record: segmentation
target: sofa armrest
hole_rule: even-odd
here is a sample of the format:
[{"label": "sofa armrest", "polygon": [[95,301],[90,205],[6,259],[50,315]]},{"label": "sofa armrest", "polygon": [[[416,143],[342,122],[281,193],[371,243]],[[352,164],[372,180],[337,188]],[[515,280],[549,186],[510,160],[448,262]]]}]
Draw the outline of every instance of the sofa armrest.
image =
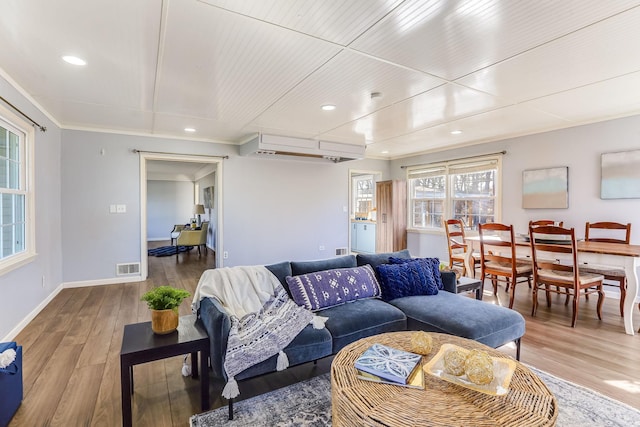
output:
[{"label": "sofa armrest", "polygon": [[456,277],[455,272],[451,271],[442,271],[440,272],[443,283],[443,289],[451,293],[457,293],[456,291],[457,281]]},{"label": "sofa armrest", "polygon": [[214,378],[227,379],[224,368],[224,364],[226,352],[227,342],[231,324],[230,318],[226,311],[217,300],[210,298],[206,298],[201,301],[200,305],[199,316],[202,321],[210,341],[210,358],[211,366]]}]

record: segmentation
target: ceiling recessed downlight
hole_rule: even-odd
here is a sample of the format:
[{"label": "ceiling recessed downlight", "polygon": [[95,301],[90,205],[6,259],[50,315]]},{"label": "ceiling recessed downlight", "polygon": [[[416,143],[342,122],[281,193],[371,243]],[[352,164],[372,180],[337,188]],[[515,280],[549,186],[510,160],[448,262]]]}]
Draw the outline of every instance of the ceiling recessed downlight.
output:
[{"label": "ceiling recessed downlight", "polygon": [[68,55],[62,57],[63,60],[68,63],[74,65],[83,66],[87,64],[87,62],[79,57]]},{"label": "ceiling recessed downlight", "polygon": [[381,151],[381,154],[387,154],[390,152],[387,150],[383,150],[385,151]]},{"label": "ceiling recessed downlight", "polygon": [[462,134],[462,131],[460,130],[454,130],[450,132],[453,135],[457,135]]},{"label": "ceiling recessed downlight", "polygon": [[185,130],[183,131],[187,132],[192,133],[196,131],[196,129],[195,128],[187,127],[183,129]]},{"label": "ceiling recessed downlight", "polygon": [[331,111],[336,109],[336,106],[332,104],[327,104],[320,107],[325,111]]}]

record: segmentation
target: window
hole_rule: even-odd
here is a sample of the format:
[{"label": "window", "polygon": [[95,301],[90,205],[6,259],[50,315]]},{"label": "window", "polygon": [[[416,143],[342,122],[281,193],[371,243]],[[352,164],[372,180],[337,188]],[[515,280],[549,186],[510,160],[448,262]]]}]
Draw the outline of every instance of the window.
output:
[{"label": "window", "polygon": [[410,195],[410,223],[412,228],[425,229],[442,228],[444,218],[450,218],[461,219],[466,226],[476,231],[479,223],[494,222],[499,221],[499,182],[501,158],[496,156],[464,161],[455,161],[407,168],[407,177]]},{"label": "window", "polygon": [[362,175],[353,177],[353,188],[352,192],[353,196],[353,205],[352,203],[354,214],[356,219],[367,219],[370,211],[372,210],[375,205],[375,184],[372,175]]},{"label": "window", "polygon": [[30,215],[33,205],[30,185],[32,179],[28,169],[31,163],[29,145],[34,132],[32,128],[4,110],[0,110],[0,273],[5,272],[22,264],[30,259],[35,253],[33,234],[33,227]]}]

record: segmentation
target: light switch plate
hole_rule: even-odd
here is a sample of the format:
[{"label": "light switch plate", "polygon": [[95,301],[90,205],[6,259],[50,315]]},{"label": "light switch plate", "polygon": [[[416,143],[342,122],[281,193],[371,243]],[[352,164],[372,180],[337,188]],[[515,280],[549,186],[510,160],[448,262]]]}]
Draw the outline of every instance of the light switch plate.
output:
[{"label": "light switch plate", "polygon": [[117,213],[117,209],[115,204],[111,204],[109,208],[109,213]]}]

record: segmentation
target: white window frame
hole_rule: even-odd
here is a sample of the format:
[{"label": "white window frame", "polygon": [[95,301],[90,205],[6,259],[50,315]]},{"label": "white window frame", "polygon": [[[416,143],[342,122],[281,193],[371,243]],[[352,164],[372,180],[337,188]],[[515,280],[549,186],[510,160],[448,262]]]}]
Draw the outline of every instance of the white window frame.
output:
[{"label": "white window frame", "polygon": [[414,224],[414,196],[412,179],[419,177],[440,176],[445,175],[445,183],[444,198],[424,199],[428,200],[443,200],[443,210],[442,215],[443,219],[453,218],[453,203],[456,199],[453,193],[453,175],[496,168],[496,172],[494,184],[495,188],[494,201],[494,222],[501,222],[502,216],[502,154],[482,156],[464,159],[406,167],[406,175],[408,196],[407,200],[408,230],[412,231],[439,232],[445,232],[442,222],[436,226],[420,226]]},{"label": "white window frame", "polygon": [[[358,203],[361,199],[370,201],[370,208],[367,214],[374,208],[376,207],[376,185],[375,178],[373,174],[364,174],[362,175],[353,176],[352,181],[352,201],[351,203],[353,212],[350,214],[355,218],[356,214],[358,213],[357,210]],[[358,186],[359,182],[363,182],[366,181],[370,182],[371,188],[371,198],[363,197],[359,197]]]},{"label": "white window frame", "polygon": [[29,123],[0,104],[0,125],[8,129],[19,136],[20,140],[20,183],[18,192],[25,195],[24,218],[25,225],[24,246],[24,250],[15,254],[0,259],[0,275],[3,275],[13,270],[29,263],[36,257],[35,231],[34,172],[34,152],[35,130]]}]

